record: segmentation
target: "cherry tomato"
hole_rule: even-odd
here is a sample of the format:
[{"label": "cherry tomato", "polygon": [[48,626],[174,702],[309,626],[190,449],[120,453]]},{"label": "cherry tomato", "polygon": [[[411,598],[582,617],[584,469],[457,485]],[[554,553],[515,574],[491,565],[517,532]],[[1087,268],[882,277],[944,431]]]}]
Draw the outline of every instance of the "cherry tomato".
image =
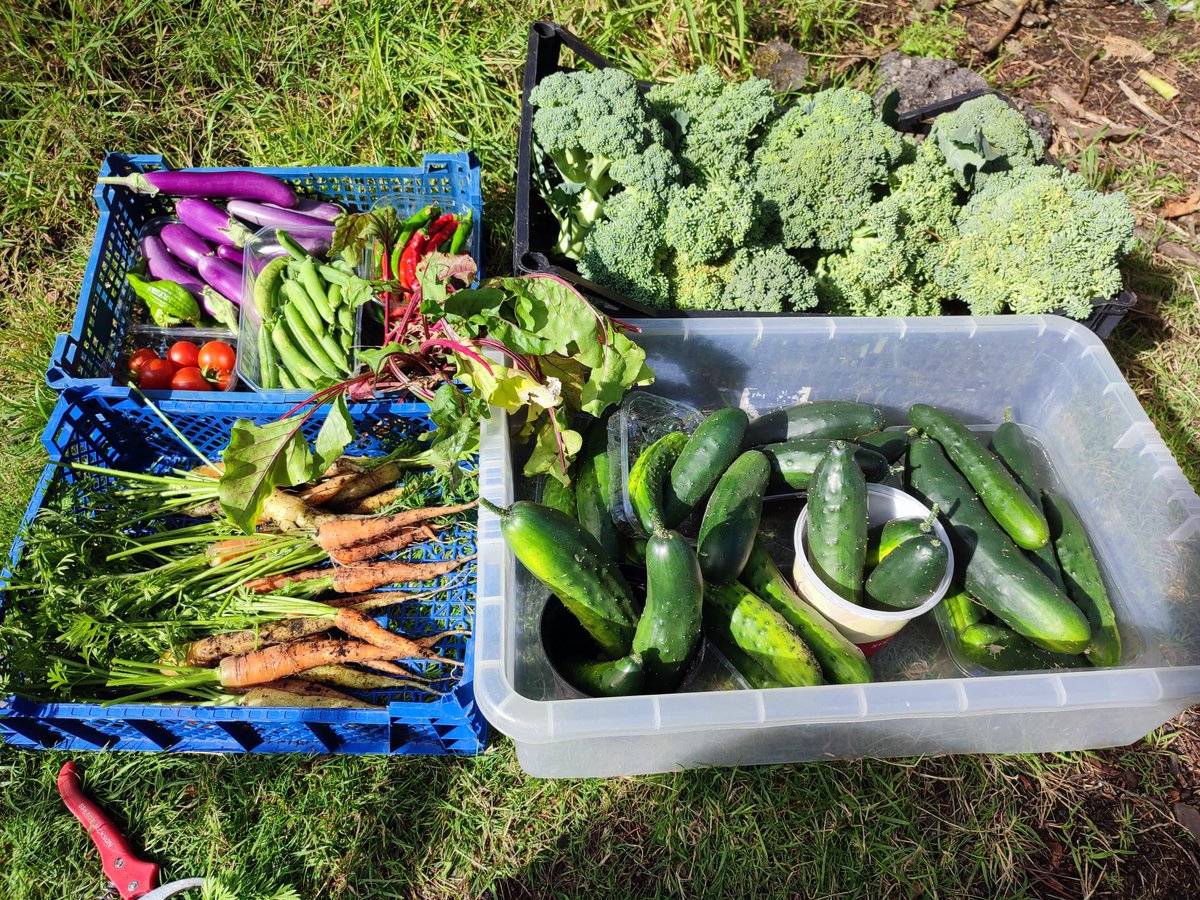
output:
[{"label": "cherry tomato", "polygon": [[158,359],[157,354],[152,350],[148,348],[142,348],[133,353],[128,360],[128,371],[135,374],[139,372],[145,364],[152,360]]},{"label": "cherry tomato", "polygon": [[198,359],[199,347],[190,341],[178,341],[171,346],[166,357],[180,369],[198,366]]},{"label": "cherry tomato", "polygon": [[223,371],[218,374],[217,381],[217,388],[223,391],[228,389],[229,384],[233,377],[233,373],[229,371]]},{"label": "cherry tomato", "polygon": [[179,369],[171,379],[170,386],[172,390],[211,391],[212,387],[204,377],[200,369],[194,366]]},{"label": "cherry tomato", "polygon": [[218,341],[210,341],[203,345],[198,352],[197,365],[205,371],[219,372],[231,372],[234,368],[236,361],[236,354],[234,350],[229,344]]},{"label": "cherry tomato", "polygon": [[163,390],[170,389],[175,371],[174,365],[167,360],[156,358],[147,362],[138,373],[139,386],[144,390]]}]

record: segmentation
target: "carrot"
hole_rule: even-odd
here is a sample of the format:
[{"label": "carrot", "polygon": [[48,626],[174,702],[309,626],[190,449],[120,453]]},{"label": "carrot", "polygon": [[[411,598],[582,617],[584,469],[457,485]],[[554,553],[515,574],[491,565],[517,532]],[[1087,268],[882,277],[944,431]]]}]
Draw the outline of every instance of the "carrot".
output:
[{"label": "carrot", "polygon": [[[446,638],[456,636],[471,635],[470,629],[452,629],[432,635],[429,635],[416,640],[415,643],[423,649],[430,649],[437,643]],[[439,661],[454,662],[458,662],[442,657],[438,657]]]},{"label": "carrot", "polygon": [[437,679],[425,679],[390,661],[384,660],[361,660],[360,663],[363,667],[378,672],[394,676],[420,680],[425,681],[431,681]]},{"label": "carrot", "polygon": [[[325,697],[329,699],[354,701],[356,698],[316,680],[305,679],[298,676],[266,684],[260,686],[261,688],[282,691],[301,696]],[[244,689],[235,689],[232,693],[238,693]]]},{"label": "carrot", "polygon": [[379,543],[356,545],[346,548],[340,548],[330,551],[330,557],[336,564],[347,564],[368,560],[401,550],[414,543],[433,539],[437,536],[429,525],[422,525],[415,528],[406,528]]},{"label": "carrot", "polygon": [[334,570],[333,590],[338,593],[359,593],[392,584],[416,581],[425,581],[453,571],[465,563],[474,560],[476,556],[472,555],[467,557],[430,563],[395,561],[382,561],[359,566],[338,567]]},{"label": "carrot", "polygon": [[245,537],[237,537],[219,541],[209,546],[206,551],[206,556],[211,566],[217,566],[242,556],[252,553],[258,548],[267,543],[271,539],[261,536],[249,536]]},{"label": "carrot", "polygon": [[189,471],[188,474],[207,478],[219,479],[224,473],[224,464],[219,462],[212,465],[201,465]]},{"label": "carrot", "polygon": [[352,514],[371,514],[390,505],[394,502],[403,498],[408,491],[408,487],[402,484],[395,487],[375,493],[349,504],[337,504],[340,512]]},{"label": "carrot", "polygon": [[225,657],[247,653],[262,647],[298,640],[326,632],[333,627],[332,619],[324,617],[310,618],[296,618],[268,624],[257,630],[245,630],[215,634],[193,642],[188,648],[183,664],[190,667],[214,667]]},{"label": "carrot", "polygon": [[[366,708],[376,709],[383,708],[340,692],[329,689],[330,693],[307,693],[294,687],[295,679],[289,679],[284,681],[252,688],[246,691],[239,701],[239,705],[250,707],[303,707],[326,708]],[[300,682],[307,687],[311,684]]]},{"label": "carrot", "polygon": [[358,518],[330,517],[317,528],[317,543],[330,553],[335,549],[371,543],[394,534],[403,528],[437,517],[456,514],[474,508],[476,501],[460,505],[412,509],[392,516],[368,518]]},{"label": "carrot", "polygon": [[427,657],[432,655],[428,650],[417,643],[385,628],[366,615],[351,609],[342,608],[338,610],[334,618],[334,625],[349,636],[381,647],[393,650],[393,658]]},{"label": "carrot", "polygon": [[282,589],[288,585],[300,582],[326,578],[330,578],[330,587],[332,587],[332,574],[334,570],[327,568],[316,568],[296,572],[258,578],[245,583],[244,587],[248,590],[255,593],[271,593]]},{"label": "carrot", "polygon": [[432,691],[428,685],[403,669],[399,669],[400,677],[376,675],[346,666],[335,665],[316,667],[298,675],[298,679],[363,691],[394,691],[406,688],[412,688],[440,695],[440,692]]},{"label": "carrot", "polygon": [[360,612],[366,612],[375,609],[388,607],[402,603],[424,599],[437,595],[447,590],[450,586],[442,586],[430,590],[413,593],[402,591],[372,591],[363,593],[332,597],[324,601],[327,605],[338,608],[345,607],[355,608]]},{"label": "carrot", "polygon": [[315,638],[307,640],[276,645],[240,655],[223,658],[218,667],[219,682],[224,688],[252,687],[287,678],[317,666],[374,660],[390,659],[396,655],[394,650],[355,640],[323,638]]}]

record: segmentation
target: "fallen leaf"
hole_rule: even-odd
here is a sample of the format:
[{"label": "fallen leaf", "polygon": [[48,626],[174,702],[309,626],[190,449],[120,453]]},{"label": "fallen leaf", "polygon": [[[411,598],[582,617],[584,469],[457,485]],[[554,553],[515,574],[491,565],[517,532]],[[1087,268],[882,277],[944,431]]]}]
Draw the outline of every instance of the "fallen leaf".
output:
[{"label": "fallen leaf", "polygon": [[1183,245],[1168,241],[1163,241],[1155,248],[1155,252],[1167,258],[1176,260],[1194,266],[1200,266],[1200,254]]},{"label": "fallen leaf", "polygon": [[1178,823],[1188,830],[1197,841],[1200,842],[1200,811],[1194,807],[1183,803],[1177,803],[1173,808],[1174,815]]},{"label": "fallen leaf", "polygon": [[1149,118],[1164,125],[1174,125],[1170,121],[1153,109],[1145,99],[1139,95],[1122,80],[1118,78],[1117,85],[1128,100],[1133,106]]},{"label": "fallen leaf", "polygon": [[1137,42],[1127,38],[1115,35],[1109,35],[1104,39],[1102,46],[1107,55],[1112,57],[1129,59],[1135,62],[1150,62],[1155,58],[1154,53]]},{"label": "fallen leaf", "polygon": [[1136,133],[1139,129],[1115,122],[1107,117],[1087,110],[1061,86],[1053,85],[1048,90],[1049,96],[1065,109],[1069,115],[1088,121],[1105,129],[1105,135],[1111,137],[1125,137]]},{"label": "fallen leaf", "polygon": [[1174,201],[1164,204],[1163,211],[1163,216],[1168,219],[1181,217],[1197,211],[1200,207],[1200,190],[1197,190],[1183,200]]}]

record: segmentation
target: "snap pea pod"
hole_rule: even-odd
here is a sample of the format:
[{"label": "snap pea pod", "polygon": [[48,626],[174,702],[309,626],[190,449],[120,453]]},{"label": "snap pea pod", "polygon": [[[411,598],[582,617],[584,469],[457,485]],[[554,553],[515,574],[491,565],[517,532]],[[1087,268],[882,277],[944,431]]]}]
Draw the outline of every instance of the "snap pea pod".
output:
[{"label": "snap pea pod", "polygon": [[253,293],[253,303],[263,320],[268,319],[274,312],[288,260],[285,255],[271,260],[258,274],[255,279]]},{"label": "snap pea pod", "polygon": [[271,340],[279,354],[282,365],[280,369],[280,383],[286,385],[287,381],[294,381],[293,387],[301,387],[301,381],[306,382],[305,386],[311,386],[326,377],[319,368],[312,363],[297,349],[288,333],[288,329],[283,321],[277,321],[271,331]]},{"label": "snap pea pod", "polygon": [[331,287],[335,285],[341,287],[343,287],[349,283],[350,278],[350,274],[332,265],[318,263],[316,269],[318,273]]},{"label": "snap pea pod", "polygon": [[336,312],[341,308],[341,299],[342,285],[335,282],[328,283],[326,294],[330,308],[335,311],[335,321],[331,321],[330,324],[336,324]]},{"label": "snap pea pod", "polygon": [[289,390],[295,390],[300,388],[301,386],[285,369],[281,368],[278,371],[280,387]]},{"label": "snap pea pod", "polygon": [[258,350],[261,388],[272,389],[279,387],[279,372],[271,337],[274,323],[269,320],[263,322],[258,334]]},{"label": "snap pea pod", "polygon": [[284,307],[284,318],[296,345],[318,369],[331,378],[337,378],[341,373],[336,361],[330,358],[319,341],[313,334],[296,308],[295,304],[289,304]]},{"label": "snap pea pod", "polygon": [[337,314],[339,327],[338,337],[340,346],[345,353],[349,353],[353,345],[355,334],[354,312],[349,306],[344,304],[338,308]]},{"label": "snap pea pod", "polygon": [[[299,265],[299,277],[301,285],[312,300],[314,307],[323,320],[328,324],[332,324],[334,320],[334,314],[327,297],[324,284],[317,273],[315,260],[310,257]],[[315,328],[314,333],[319,333]]]},{"label": "snap pea pod", "polygon": [[283,292],[288,302],[285,306],[295,306],[297,312],[301,315],[311,331],[323,330],[325,326],[324,322],[309,296],[298,280],[288,279],[283,282]]},{"label": "snap pea pod", "polygon": [[302,261],[310,257],[307,251],[293,238],[286,232],[282,230],[276,230],[275,235],[278,242],[287,252],[292,258]]}]

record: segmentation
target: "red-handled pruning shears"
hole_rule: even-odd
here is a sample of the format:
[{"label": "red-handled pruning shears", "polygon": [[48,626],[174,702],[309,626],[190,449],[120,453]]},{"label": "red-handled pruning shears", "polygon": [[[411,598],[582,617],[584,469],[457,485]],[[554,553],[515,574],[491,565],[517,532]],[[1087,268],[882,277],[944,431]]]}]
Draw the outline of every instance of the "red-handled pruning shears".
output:
[{"label": "red-handled pruning shears", "polygon": [[157,864],[144,861],[135,856],[119,830],[93,802],[83,793],[73,760],[68,762],[60,770],[57,781],[59,791],[66,805],[83,826],[100,852],[104,871],[124,900],[164,900],[191,889],[204,887],[204,878],[181,879],[156,888],[159,868]]}]

